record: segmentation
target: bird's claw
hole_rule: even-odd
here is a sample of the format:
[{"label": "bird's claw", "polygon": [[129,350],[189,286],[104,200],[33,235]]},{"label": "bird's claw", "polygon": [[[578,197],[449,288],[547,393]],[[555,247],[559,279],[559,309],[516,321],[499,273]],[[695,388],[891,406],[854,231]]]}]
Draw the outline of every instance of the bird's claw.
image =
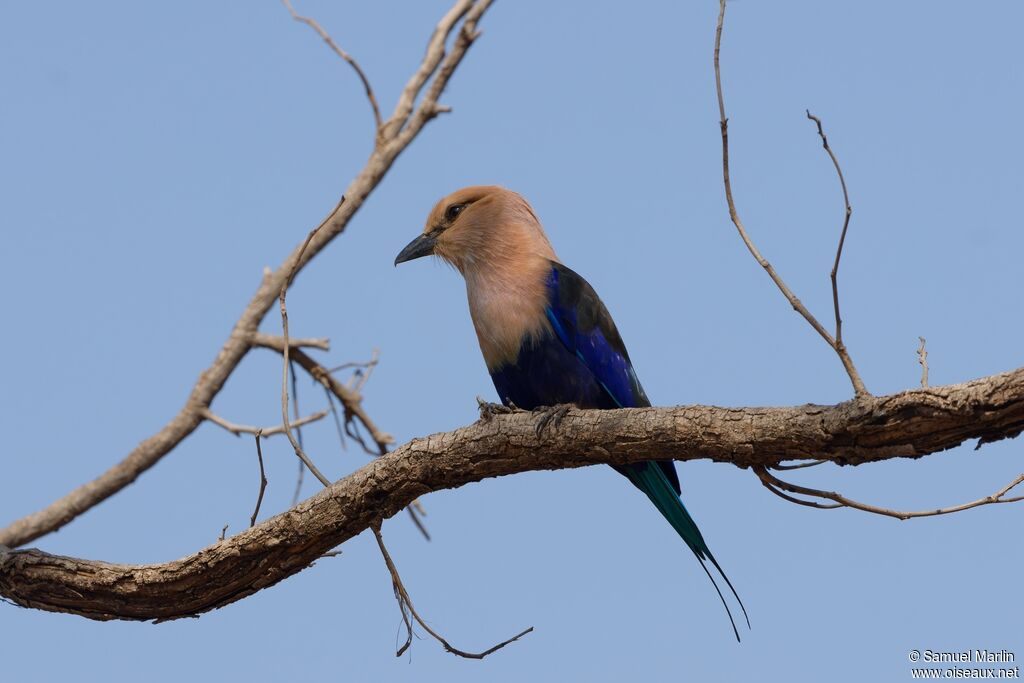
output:
[{"label": "bird's claw", "polygon": [[481,421],[488,421],[496,415],[509,414],[516,412],[519,410],[514,404],[508,406],[489,402],[478,396],[477,401]]},{"label": "bird's claw", "polygon": [[538,420],[535,429],[535,433],[538,439],[549,425],[555,428],[559,426],[572,407],[570,404],[559,404],[561,405],[550,406],[539,408],[534,412],[538,413]]}]

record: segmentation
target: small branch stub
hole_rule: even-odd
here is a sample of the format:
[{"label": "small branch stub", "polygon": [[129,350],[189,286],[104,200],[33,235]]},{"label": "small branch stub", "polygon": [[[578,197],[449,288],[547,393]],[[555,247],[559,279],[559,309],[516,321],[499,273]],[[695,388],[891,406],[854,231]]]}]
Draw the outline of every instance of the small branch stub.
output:
[{"label": "small branch stub", "polygon": [[921,387],[928,387],[929,378],[928,353],[926,349],[926,339],[923,337],[919,337],[919,346],[917,350],[918,361],[922,368],[921,381]]}]

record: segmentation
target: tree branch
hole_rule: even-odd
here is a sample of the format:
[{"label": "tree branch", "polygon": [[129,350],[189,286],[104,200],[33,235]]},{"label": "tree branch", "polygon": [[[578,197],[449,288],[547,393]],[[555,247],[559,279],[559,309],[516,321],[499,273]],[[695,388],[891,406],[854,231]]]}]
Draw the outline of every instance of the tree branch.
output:
[{"label": "tree branch", "polygon": [[[852,383],[856,396],[870,396],[841,339],[841,324],[838,305],[838,293],[835,280],[850,214],[848,200],[846,218],[840,240],[832,275],[838,338],[833,337],[807,308],[789,287],[766,258],[761,253],[750,237],[740,217],[734,201],[730,175],[729,158],[728,123],[725,107],[720,66],[720,50],[727,0],[720,0],[720,7],[715,36],[713,61],[722,141],[723,179],[729,215],[747,249],[772,280],[791,305],[837,354]],[[827,141],[821,132],[825,147],[839,171],[838,162],[827,145]],[[839,170],[840,178],[846,198],[845,180]]]},{"label": "tree branch", "polygon": [[315,19],[299,15],[294,9],[290,0],[282,0],[282,2],[294,20],[305,24],[315,31],[334,53],[350,65],[357,75],[365,89],[366,95],[372,110],[375,122],[376,134],[379,138],[383,124],[378,104],[368,78],[354,58],[341,48],[321,26]]},{"label": "tree branch", "polygon": [[915,458],[952,448],[971,438],[986,442],[1017,436],[1024,428],[1024,367],[1013,371],[954,385],[917,389],[883,397],[868,397],[832,406],[805,405],[785,408],[725,408],[702,406],[616,410],[571,410],[557,429],[536,434],[536,416],[526,412],[496,415],[455,431],[417,439],[376,460],[285,512],[183,559],[156,565],[123,565],[51,555],[37,550],[0,550],[0,596],[23,606],[99,619],[160,620],[191,616],[230,604],[302,570],[324,553],[406,507],[419,496],[488,478],[535,470],[569,468],[601,463],[618,465],[666,457],[666,453],[686,454],[678,459],[709,459],[745,467],[774,465],[783,460],[828,460],[841,464],[858,464],[902,457]]},{"label": "tree branch", "polygon": [[[821,490],[793,484],[779,479],[770,474],[764,466],[754,465],[753,470],[766,488],[785,500],[801,505],[821,509],[834,509],[844,507],[903,520],[915,518],[945,515],[963,511],[985,505],[1017,502],[1024,500],[1024,496],[1006,497],[1008,493],[1024,481],[1024,474],[1019,475],[995,493],[973,501],[957,505],[920,511],[903,511],[862,503],[835,492]],[[782,492],[784,491],[819,499],[834,501],[830,503],[821,503],[814,500],[800,499]]]},{"label": "tree branch", "polygon": [[[273,427],[264,428],[246,425],[236,424],[222,418],[206,408],[203,412],[204,418],[216,424],[236,436],[243,434],[254,434],[259,433],[264,437],[268,437],[285,432],[284,425],[277,425]],[[290,423],[292,428],[303,426],[319,420],[327,416],[329,412],[325,410],[300,418]]]},{"label": "tree branch", "polygon": [[[350,221],[396,160],[418,134],[424,125],[440,111],[437,100],[477,35],[477,22],[490,5],[490,0],[458,0],[435,28],[422,63],[407,85],[393,115],[380,130],[378,142],[363,168],[344,192],[345,200],[326,216],[304,250],[298,245],[276,270],[265,272],[260,285],[211,365],[201,373],[183,407],[161,430],[143,441],[122,460],[95,479],[80,486],[41,510],[19,519],[0,531],[0,545],[16,547],[56,530],[132,483],[192,433],[205,419],[203,414],[247,353],[261,336],[257,328],[277,299],[283,283],[290,273],[300,271],[336,237],[344,232]],[[444,42],[464,16],[462,27],[450,53],[446,55]],[[417,109],[413,110],[415,99],[426,86],[427,91]]]}]

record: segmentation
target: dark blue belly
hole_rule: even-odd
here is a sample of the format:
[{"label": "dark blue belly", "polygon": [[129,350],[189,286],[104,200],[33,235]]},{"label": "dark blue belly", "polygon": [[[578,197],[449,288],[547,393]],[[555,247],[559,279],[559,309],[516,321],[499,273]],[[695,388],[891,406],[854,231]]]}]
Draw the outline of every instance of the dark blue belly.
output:
[{"label": "dark blue belly", "polygon": [[507,405],[511,403],[522,409],[531,410],[541,406],[551,406],[559,404],[574,404],[582,408],[616,408],[615,403],[603,389],[592,373],[577,356],[569,352],[561,341],[553,335],[547,334],[543,338],[521,348],[517,360],[490,373],[501,402]]}]

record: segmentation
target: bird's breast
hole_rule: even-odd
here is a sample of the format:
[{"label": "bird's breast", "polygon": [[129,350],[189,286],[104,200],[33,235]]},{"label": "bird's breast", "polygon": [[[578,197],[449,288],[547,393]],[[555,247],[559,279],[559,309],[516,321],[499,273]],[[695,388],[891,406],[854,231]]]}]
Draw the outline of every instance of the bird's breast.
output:
[{"label": "bird's breast", "polygon": [[530,345],[551,332],[550,324],[545,313],[548,295],[545,271],[550,270],[550,262],[544,261],[543,268],[491,269],[485,272],[465,271],[465,275],[470,313],[484,359],[489,371],[515,362],[522,347]]}]

